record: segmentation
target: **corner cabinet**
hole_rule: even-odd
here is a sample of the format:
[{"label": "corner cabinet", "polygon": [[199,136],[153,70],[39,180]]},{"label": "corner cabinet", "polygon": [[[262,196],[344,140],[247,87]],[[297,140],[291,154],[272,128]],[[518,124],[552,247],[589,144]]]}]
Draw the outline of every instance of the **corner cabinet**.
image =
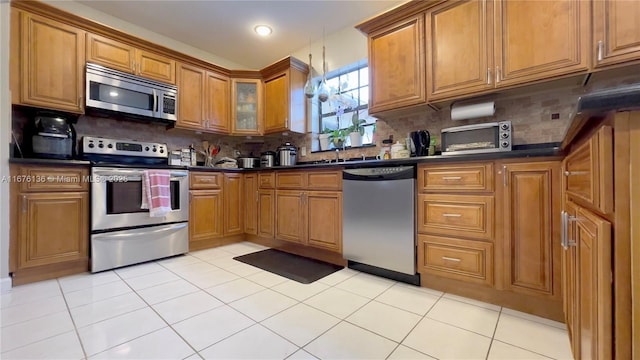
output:
[{"label": "corner cabinet", "polygon": [[593,37],[592,52],[594,60],[594,67],[599,68],[635,60],[640,60],[640,23],[638,20],[640,17],[640,2],[636,1],[618,0],[599,0],[593,2]]},{"label": "corner cabinet", "polygon": [[292,57],[289,57],[262,70],[261,73],[264,78],[264,95],[265,99],[264,114],[264,134],[289,131],[300,133],[304,133],[306,129],[306,99],[304,93],[304,87],[309,69],[307,65]]},{"label": "corner cabinet", "polygon": [[557,1],[521,1],[495,0],[495,27],[496,31],[495,46],[495,54],[496,64],[495,73],[496,87],[500,87],[525,83],[588,70],[589,66],[590,12],[591,2],[579,0]]},{"label": "corner cabinet", "polygon": [[89,220],[89,183],[84,180],[88,177],[88,169],[82,168],[11,165],[10,170],[11,189],[10,212],[10,269],[13,279],[13,286],[86,271],[88,269]]},{"label": "corner cabinet", "polygon": [[235,135],[262,135],[263,113],[262,107],[263,105],[262,82],[260,79],[237,79],[232,79],[231,120],[231,132]]},{"label": "corner cabinet", "polygon": [[559,239],[560,230],[553,219],[559,219],[561,202],[553,199],[560,199],[561,187],[560,162],[498,163],[499,175],[496,187],[501,192],[502,204],[502,235],[505,267],[503,283],[506,289],[513,291],[557,301],[561,300],[561,249]]},{"label": "corner cabinet", "polygon": [[369,103],[369,113],[373,115],[380,112],[426,103],[425,84],[425,63],[424,14],[422,13],[376,30],[368,34],[368,49],[370,94]]},{"label": "corner cabinet", "polygon": [[12,97],[13,103],[75,113],[84,113],[84,97],[85,31],[44,17],[12,9],[11,49],[13,54],[11,63],[12,93],[20,95]]}]

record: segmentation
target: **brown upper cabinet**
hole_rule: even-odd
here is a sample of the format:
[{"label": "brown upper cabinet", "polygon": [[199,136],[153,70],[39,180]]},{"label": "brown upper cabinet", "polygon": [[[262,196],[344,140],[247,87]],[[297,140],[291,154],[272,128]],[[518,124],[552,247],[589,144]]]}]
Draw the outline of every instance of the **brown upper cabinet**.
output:
[{"label": "brown upper cabinet", "polygon": [[554,1],[526,1],[482,0],[474,1],[446,2],[428,11],[426,15],[427,61],[427,99],[431,101],[482,92],[496,88],[523,84],[589,70],[589,44],[589,3],[578,0]]},{"label": "brown upper cabinet", "polygon": [[594,31],[592,52],[594,55],[594,67],[598,68],[629,61],[640,59],[640,15],[640,2],[636,1],[618,0],[599,0],[593,2],[593,21]]},{"label": "brown upper cabinet", "polygon": [[288,57],[262,70],[261,73],[264,79],[265,108],[264,121],[264,133],[266,134],[278,132],[289,131],[300,133],[304,133],[306,129],[306,99],[304,93],[304,87],[309,69],[307,65],[292,57]]},{"label": "brown upper cabinet", "polygon": [[579,0],[545,1],[518,1],[496,0],[495,9],[496,46],[495,51],[496,67],[495,71],[496,87],[506,86],[525,83],[588,70],[590,65],[589,56],[590,2]]},{"label": "brown upper cabinet", "polygon": [[494,67],[493,50],[493,0],[488,0],[472,1],[447,2],[426,13],[427,55],[426,59],[427,99],[434,100],[492,89],[494,85],[492,73]]},{"label": "brown upper cabinet", "polygon": [[19,104],[76,113],[84,113],[84,73],[85,51],[85,31],[41,16],[24,12],[19,12],[13,9],[11,19],[11,60],[11,90],[14,95],[12,100],[13,104]]},{"label": "brown upper cabinet", "polygon": [[174,84],[176,83],[176,61],[161,55],[136,48],[130,45],[95,34],[89,33],[87,36],[86,57],[87,61],[125,72],[135,74],[147,78],[163,82]]},{"label": "brown upper cabinet", "polygon": [[230,102],[230,79],[226,76],[194,66],[180,63],[178,67],[177,83],[178,87],[178,120],[175,127],[200,131],[226,134],[230,132],[229,106]]},{"label": "brown upper cabinet", "polygon": [[369,102],[369,113],[372,114],[404,107],[418,105],[426,103],[425,86],[425,52],[424,29],[424,14],[418,14],[376,30],[368,34],[368,45],[369,79],[371,86]]}]

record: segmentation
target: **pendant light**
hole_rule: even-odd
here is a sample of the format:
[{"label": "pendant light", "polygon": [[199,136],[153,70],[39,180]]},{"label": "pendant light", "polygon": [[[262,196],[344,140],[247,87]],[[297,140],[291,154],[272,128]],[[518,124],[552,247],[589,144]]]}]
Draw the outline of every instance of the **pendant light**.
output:
[{"label": "pendant light", "polygon": [[305,82],[304,90],[305,96],[310,99],[314,97],[316,91],[316,87],[312,79],[312,55],[313,54],[309,53],[309,71],[306,83]]},{"label": "pendant light", "polygon": [[323,65],[323,73],[322,80],[319,85],[318,90],[318,97],[319,101],[324,102],[326,102],[329,98],[330,94],[330,90],[327,84],[326,77],[326,72],[325,51],[325,47],[323,44],[323,51],[322,55]]}]

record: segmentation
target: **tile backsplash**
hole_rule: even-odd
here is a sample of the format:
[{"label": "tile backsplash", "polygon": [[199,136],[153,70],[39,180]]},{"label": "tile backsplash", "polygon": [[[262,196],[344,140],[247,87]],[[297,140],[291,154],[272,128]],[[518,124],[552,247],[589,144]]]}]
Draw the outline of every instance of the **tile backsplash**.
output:
[{"label": "tile backsplash", "polygon": [[[376,147],[347,149],[341,158],[347,157],[374,156],[378,154],[380,141],[393,134],[395,140],[403,140],[411,131],[423,129],[438,137],[442,128],[495,121],[512,120],[514,141],[514,145],[554,142],[561,142],[571,121],[579,96],[597,89],[608,88],[620,85],[640,82],[640,75],[628,75],[632,72],[625,72],[627,75],[613,76],[600,76],[586,86],[578,85],[527,92],[521,91],[516,94],[496,94],[484,97],[495,102],[496,111],[493,117],[459,121],[451,121],[449,107],[437,111],[427,110],[420,114],[382,119],[377,120],[376,131]],[[312,161],[335,158],[332,152],[310,152],[318,147],[317,134],[277,134],[260,137],[237,137],[202,133],[198,134],[190,130],[166,129],[164,125],[159,125],[87,115],[81,115],[75,125],[78,139],[86,135],[166,143],[171,150],[187,147],[192,144],[199,150],[203,139],[221,146],[221,152],[216,158],[224,156],[235,157],[234,149],[240,151],[243,156],[251,154],[259,156],[262,151],[274,150],[284,142],[289,141],[300,148],[304,146],[307,150],[307,157],[298,156],[298,161]],[[28,111],[20,107],[14,107],[12,115],[12,130],[21,144],[22,130],[30,117]],[[552,119],[552,114],[558,114],[557,119]]]}]

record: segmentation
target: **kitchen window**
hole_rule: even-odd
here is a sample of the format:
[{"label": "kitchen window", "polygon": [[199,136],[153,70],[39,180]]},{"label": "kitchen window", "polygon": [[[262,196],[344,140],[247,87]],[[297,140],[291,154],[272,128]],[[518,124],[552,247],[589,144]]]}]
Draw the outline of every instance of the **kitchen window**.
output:
[{"label": "kitchen window", "polygon": [[[358,64],[348,66],[338,70],[331,75],[327,77],[327,84],[330,89],[330,98],[325,102],[320,102],[318,107],[319,113],[319,128],[321,132],[325,129],[334,130],[338,129],[346,131],[352,124],[352,117],[355,111],[358,113],[358,118],[367,121],[364,125],[365,132],[363,138],[363,145],[373,144],[373,136],[375,129],[375,118],[369,116],[368,111],[369,90],[368,75],[368,68],[367,64],[358,63]],[[351,146],[349,136],[346,136],[345,146]]]}]

